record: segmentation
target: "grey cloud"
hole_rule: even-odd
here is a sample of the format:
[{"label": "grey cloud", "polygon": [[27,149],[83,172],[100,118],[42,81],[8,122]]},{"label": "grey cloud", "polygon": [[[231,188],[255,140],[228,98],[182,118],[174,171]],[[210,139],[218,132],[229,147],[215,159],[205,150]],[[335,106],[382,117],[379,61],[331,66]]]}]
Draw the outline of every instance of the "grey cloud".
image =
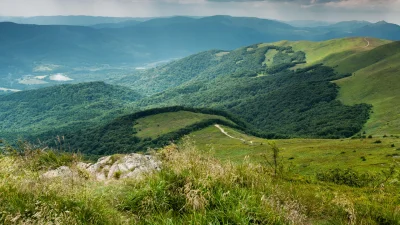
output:
[{"label": "grey cloud", "polygon": [[228,2],[263,2],[284,3],[292,3],[302,5],[322,5],[326,4],[345,3],[353,4],[358,5],[356,4],[362,5],[366,3],[377,5],[378,4],[387,4],[397,1],[395,0],[208,0],[206,1],[213,2],[217,2],[221,3]]},{"label": "grey cloud", "polygon": [[244,16],[265,18],[283,20],[327,20],[331,21],[346,20],[367,20],[372,21],[385,20],[400,23],[400,0],[0,0],[0,16],[28,16],[51,15],[86,15],[124,17],[126,16],[137,17],[148,17],[182,15],[201,16],[221,15]]},{"label": "grey cloud", "polygon": [[208,0],[206,1],[215,2],[254,2],[264,2],[262,1],[269,2],[273,2],[277,3],[281,2],[282,3],[290,3],[309,4],[317,4],[333,2],[338,2],[342,0]]}]

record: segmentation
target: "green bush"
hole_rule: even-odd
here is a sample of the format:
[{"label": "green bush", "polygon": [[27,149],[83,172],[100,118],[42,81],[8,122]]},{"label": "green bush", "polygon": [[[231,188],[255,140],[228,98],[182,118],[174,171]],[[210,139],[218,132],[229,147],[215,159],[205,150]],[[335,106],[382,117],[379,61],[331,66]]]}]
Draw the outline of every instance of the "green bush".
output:
[{"label": "green bush", "polygon": [[82,161],[82,155],[75,153],[69,153],[52,149],[47,148],[40,148],[36,146],[30,144],[26,142],[18,141],[18,147],[16,148],[9,146],[7,148],[8,155],[12,155],[17,156],[24,160],[25,164],[34,171],[47,170],[55,169],[61,166],[69,166],[79,161]]},{"label": "green bush", "polygon": [[360,173],[351,169],[345,169],[345,170],[336,168],[338,169],[333,169],[325,172],[321,172],[317,173],[316,178],[321,181],[329,182],[334,183],[340,185],[345,185],[353,187],[361,187],[372,186],[376,184],[377,176],[369,173]]}]

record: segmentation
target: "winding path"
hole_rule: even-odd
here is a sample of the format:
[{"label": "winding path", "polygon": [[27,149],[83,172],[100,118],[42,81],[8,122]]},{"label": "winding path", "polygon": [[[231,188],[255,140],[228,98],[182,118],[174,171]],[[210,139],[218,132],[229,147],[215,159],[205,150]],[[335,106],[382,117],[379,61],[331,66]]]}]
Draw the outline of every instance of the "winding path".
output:
[{"label": "winding path", "polygon": [[364,38],[364,39],[367,43],[367,45],[363,48],[365,48],[369,47],[370,43],[367,38]]},{"label": "winding path", "polygon": [[[216,124],[215,123],[215,127],[219,129],[223,134],[230,138],[239,140],[243,142],[247,142],[245,139],[239,138],[234,137],[227,133],[220,125]],[[249,141],[251,145],[252,143],[253,145],[253,141]]]}]

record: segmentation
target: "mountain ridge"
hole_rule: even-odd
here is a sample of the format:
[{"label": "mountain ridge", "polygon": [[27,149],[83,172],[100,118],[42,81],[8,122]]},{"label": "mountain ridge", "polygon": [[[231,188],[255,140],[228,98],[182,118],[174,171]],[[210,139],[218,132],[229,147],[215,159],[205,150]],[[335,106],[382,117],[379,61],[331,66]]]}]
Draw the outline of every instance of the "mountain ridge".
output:
[{"label": "mountain ridge", "polygon": [[[7,80],[1,88],[22,89],[27,89],[44,86],[36,84],[43,81],[36,81],[28,85],[21,81],[27,75],[42,76],[49,75],[48,73],[61,73],[65,72],[73,74],[73,84],[82,81],[107,80],[106,76],[112,70],[115,75],[128,72],[138,68],[146,67],[146,64],[176,58],[181,58],[199,52],[211,49],[223,49],[228,51],[256,43],[271,43],[283,40],[295,41],[300,40],[316,41],[342,37],[364,36],[395,40],[400,39],[400,26],[386,23],[373,24],[362,27],[356,26],[352,28],[335,28],[331,26],[320,28],[303,28],[293,27],[284,23],[272,20],[247,17],[214,16],[202,18],[182,17],[159,18],[136,22],[131,26],[112,28],[107,25],[103,28],[80,26],[52,25],[24,25],[12,23],[0,23],[0,29],[2,33],[0,45],[0,79]],[[47,65],[57,66],[59,69],[48,71],[36,71],[37,67],[48,67]],[[89,74],[96,74],[95,78],[90,77]],[[53,85],[52,81],[48,85]]]}]

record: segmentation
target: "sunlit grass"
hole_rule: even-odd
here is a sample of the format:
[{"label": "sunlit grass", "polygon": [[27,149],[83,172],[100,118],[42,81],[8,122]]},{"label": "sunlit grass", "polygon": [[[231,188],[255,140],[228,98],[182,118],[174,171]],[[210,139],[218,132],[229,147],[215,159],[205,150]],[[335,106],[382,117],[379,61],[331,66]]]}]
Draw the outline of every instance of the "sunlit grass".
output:
[{"label": "sunlit grass", "polygon": [[134,127],[137,132],[137,136],[143,138],[149,137],[154,138],[180,129],[208,119],[220,119],[225,121],[229,121],[227,119],[221,116],[207,114],[197,113],[186,111],[180,111],[176,112],[170,112],[153,115],[138,119]]},{"label": "sunlit grass", "polygon": [[[287,163],[292,165],[294,170],[299,173],[305,175],[309,175],[322,170],[333,168],[352,168],[361,171],[374,171],[378,172],[383,169],[388,167],[394,162],[400,162],[400,139],[395,137],[388,137],[384,138],[381,136],[372,138],[358,139],[290,139],[276,140],[277,145],[281,147],[283,160]],[[227,127],[223,127],[230,135],[247,140],[246,142],[230,138],[223,134],[215,127],[212,126],[205,129],[195,132],[190,135],[199,149],[210,151],[218,158],[224,160],[229,160],[234,162],[241,163],[246,155],[252,162],[260,162],[263,160],[261,156],[268,149],[267,140],[246,135]],[[382,143],[374,143],[380,139]],[[365,157],[365,161],[360,157]]]},{"label": "sunlit grass", "polygon": [[[399,88],[397,87],[400,82],[400,75],[399,77],[400,66],[398,63],[400,59],[400,54],[398,53],[386,58],[381,58],[381,61],[372,64],[362,69],[355,72],[351,77],[345,78],[336,82],[340,87],[338,99],[342,101],[344,104],[351,105],[362,103],[367,103],[373,106],[371,117],[366,124],[364,130],[368,133],[375,135],[400,135],[400,101],[398,97],[400,94]],[[392,49],[382,48],[382,52],[376,54],[383,54]],[[392,46],[392,48],[399,49],[399,44]]]},{"label": "sunlit grass", "polygon": [[[41,157],[30,157],[18,154],[0,155],[0,224],[7,224],[219,224],[399,224],[400,218],[398,172],[382,185],[359,188],[318,181],[312,177],[305,177],[290,171],[286,161],[282,161],[282,169],[276,176],[270,166],[260,159],[268,160],[268,147],[257,162],[247,158],[242,159],[242,163],[233,163],[229,161],[216,159],[212,152],[196,147],[191,138],[186,138],[178,145],[170,145],[154,154],[164,163],[161,171],[144,177],[140,180],[131,179],[100,182],[79,175],[56,179],[44,179],[41,174],[51,168],[52,162],[39,160]],[[31,169],[30,165],[41,165],[39,171]],[[66,163],[75,171],[75,166],[68,161]],[[283,154],[287,150],[281,150]]]}]

